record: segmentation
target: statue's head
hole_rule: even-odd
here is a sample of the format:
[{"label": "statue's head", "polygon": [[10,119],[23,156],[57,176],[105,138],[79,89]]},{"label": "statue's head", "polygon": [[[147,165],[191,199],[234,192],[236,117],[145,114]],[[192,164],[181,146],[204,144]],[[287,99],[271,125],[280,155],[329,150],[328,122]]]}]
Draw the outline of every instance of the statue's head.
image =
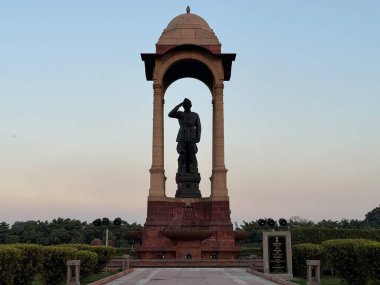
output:
[{"label": "statue's head", "polygon": [[187,98],[185,98],[183,102],[183,107],[185,110],[186,111],[190,111],[190,110],[192,106],[192,105],[191,101]]}]

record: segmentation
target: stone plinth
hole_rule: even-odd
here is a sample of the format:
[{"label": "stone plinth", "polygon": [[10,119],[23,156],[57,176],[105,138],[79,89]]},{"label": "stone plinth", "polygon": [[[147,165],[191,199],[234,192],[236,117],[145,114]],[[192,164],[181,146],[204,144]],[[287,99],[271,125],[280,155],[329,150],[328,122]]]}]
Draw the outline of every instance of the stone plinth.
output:
[{"label": "stone plinth", "polygon": [[177,173],[176,176],[176,181],[178,188],[175,197],[178,198],[201,198],[201,194],[199,189],[199,185],[201,178],[199,173]]},{"label": "stone plinth", "polygon": [[[193,268],[198,267],[209,268],[236,267],[241,268],[250,266],[250,260],[238,259],[207,259],[169,259],[166,258],[162,259],[130,259],[130,267],[133,268],[149,267],[164,268],[162,267]],[[109,269],[114,271],[122,267],[122,259],[112,259],[107,265]]]},{"label": "stone plinth", "polygon": [[263,249],[264,269],[264,273],[281,278],[287,280],[293,279],[292,266],[291,234],[290,231],[274,231],[272,232],[263,232]]},{"label": "stone plinth", "polygon": [[320,260],[307,260],[306,264],[307,266],[307,285],[320,285],[320,264],[321,266]]},{"label": "stone plinth", "polygon": [[223,259],[235,259],[241,248],[236,242],[235,235],[230,218],[230,214],[229,201],[214,201],[209,198],[178,199],[174,198],[166,198],[165,200],[159,201],[148,201],[148,213],[142,236],[141,244],[136,246],[136,250],[140,258],[145,259],[154,259],[158,258],[171,259],[184,259],[189,256],[193,259],[208,259],[212,258]]},{"label": "stone plinth", "polygon": [[67,285],[80,285],[80,260],[68,260],[67,263]]}]

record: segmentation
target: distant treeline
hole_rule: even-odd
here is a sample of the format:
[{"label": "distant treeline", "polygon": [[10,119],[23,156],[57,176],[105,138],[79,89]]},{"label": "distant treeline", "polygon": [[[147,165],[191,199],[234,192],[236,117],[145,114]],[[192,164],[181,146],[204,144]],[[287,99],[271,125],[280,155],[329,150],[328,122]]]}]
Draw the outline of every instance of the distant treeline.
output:
[{"label": "distant treeline", "polygon": [[[79,220],[65,218],[58,218],[51,221],[34,221],[32,220],[23,222],[19,221],[15,222],[12,226],[4,222],[0,222],[0,243],[32,243],[44,245],[54,245],[71,243],[84,244],[90,244],[92,240],[96,239],[105,240],[106,232],[106,226],[95,226],[91,223],[83,222]],[[125,233],[127,231],[131,231],[142,230],[142,225],[134,223],[130,224],[122,219],[120,226],[113,226],[112,221],[108,227],[109,231],[109,238],[117,247],[127,247],[132,241],[127,240]]]},{"label": "distant treeline", "polygon": [[[341,221],[325,220],[315,222],[299,217],[292,217],[288,219],[288,223],[286,227],[281,227],[276,220],[272,227],[267,225],[263,227],[259,226],[258,220],[249,222],[243,221],[242,225],[236,227],[236,230],[243,230],[251,233],[247,239],[242,241],[242,243],[260,243],[262,238],[262,231],[273,229],[290,229],[293,235],[292,239],[294,243],[313,242],[319,243],[327,239],[342,238],[362,238],[380,240],[380,206],[368,212],[363,220],[350,219],[352,220],[342,219]],[[95,239],[105,240],[106,230],[106,226],[102,225],[96,226],[92,223],[83,222],[79,220],[58,218],[51,221],[34,221],[16,222],[11,226],[4,222],[0,222],[0,244],[5,243],[32,243],[44,245],[54,245],[72,243],[90,244]],[[129,224],[126,220],[121,220],[120,225],[116,226],[111,222],[108,226],[109,232],[109,239],[118,247],[128,247],[134,242],[126,237],[126,231],[137,231],[142,230],[143,226],[135,223]]]}]

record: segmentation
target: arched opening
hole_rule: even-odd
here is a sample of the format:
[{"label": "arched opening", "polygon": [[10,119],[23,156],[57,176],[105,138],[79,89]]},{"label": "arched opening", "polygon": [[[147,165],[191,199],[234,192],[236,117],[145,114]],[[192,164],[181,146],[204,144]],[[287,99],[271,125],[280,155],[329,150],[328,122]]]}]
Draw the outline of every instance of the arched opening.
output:
[{"label": "arched opening", "polygon": [[183,59],[185,60],[180,60],[171,65],[165,73],[163,80],[163,85],[165,90],[174,82],[180,79],[185,78],[193,78],[197,79],[201,81],[211,90],[212,90],[214,80],[213,75],[209,68],[203,63],[199,61],[192,59]]},{"label": "arched opening", "polygon": [[165,93],[164,118],[164,138],[165,142],[164,146],[165,160],[165,174],[167,178],[166,183],[166,195],[173,198],[177,189],[177,185],[175,180],[175,176],[177,171],[177,163],[178,155],[176,149],[177,144],[176,137],[179,129],[179,125],[177,120],[167,116],[172,109],[186,98],[192,100],[192,111],[199,114],[202,126],[201,142],[197,144],[198,148],[198,152],[197,156],[199,173],[201,174],[200,190],[203,198],[210,196],[211,190],[209,178],[212,172],[212,108],[210,92],[206,85],[200,81],[189,78],[182,78],[184,79],[175,81]]}]

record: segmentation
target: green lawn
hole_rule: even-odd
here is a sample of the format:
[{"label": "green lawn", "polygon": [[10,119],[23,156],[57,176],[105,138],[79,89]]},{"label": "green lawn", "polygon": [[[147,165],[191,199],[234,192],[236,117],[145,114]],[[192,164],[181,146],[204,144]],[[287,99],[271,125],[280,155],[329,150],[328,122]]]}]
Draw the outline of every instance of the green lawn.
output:
[{"label": "green lawn", "polygon": [[[103,272],[99,274],[95,274],[81,280],[81,285],[84,285],[89,284],[96,281],[104,278],[111,275],[118,273],[120,271],[116,271],[114,272]],[[43,285],[42,278],[40,274],[38,274],[35,279],[32,283],[32,285]]]},{"label": "green lawn", "polygon": [[104,272],[97,274],[95,274],[83,279],[81,282],[81,285],[83,284],[84,285],[89,284],[96,281],[104,278],[111,275],[118,273],[119,271],[115,272]]},{"label": "green lawn", "polygon": [[[344,284],[339,277],[323,276],[321,278],[321,285],[344,285]],[[295,279],[291,281],[300,285],[306,285],[307,283],[307,279],[299,278],[295,278]]]}]

